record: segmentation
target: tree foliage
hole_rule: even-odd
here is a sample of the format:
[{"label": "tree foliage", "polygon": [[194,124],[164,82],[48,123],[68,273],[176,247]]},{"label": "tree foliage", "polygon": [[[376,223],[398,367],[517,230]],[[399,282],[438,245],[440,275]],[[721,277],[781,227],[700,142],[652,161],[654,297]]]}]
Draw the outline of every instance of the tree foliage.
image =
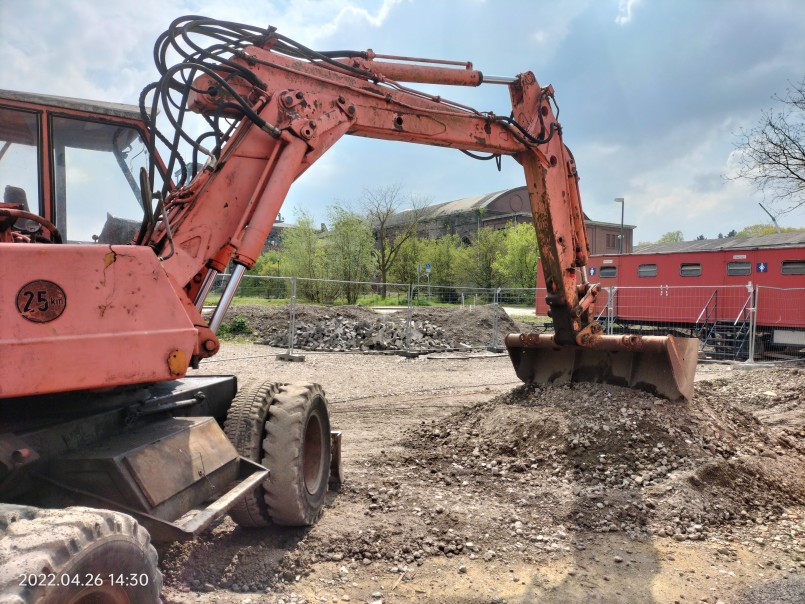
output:
[{"label": "tree foliage", "polygon": [[782,107],[763,111],[760,121],[750,130],[741,130],[737,144],[739,165],[738,177],[751,181],[758,190],[767,193],[781,214],[791,211],[805,204],[805,77],[799,83],[790,85],[783,97],[774,97]]},{"label": "tree foliage", "polygon": [[536,282],[538,253],[536,233],[533,225],[529,223],[522,223],[504,230],[503,253],[497,257],[494,263],[495,270],[503,277],[504,283],[507,287],[518,288],[531,288],[536,286]]},{"label": "tree foliage", "polygon": [[417,235],[417,227],[427,200],[413,196],[408,197],[407,204],[411,207],[401,213],[400,208],[406,202],[400,183],[365,190],[361,202],[366,218],[375,232],[376,244],[374,255],[382,286],[381,296],[386,297],[386,285],[391,269],[395,264],[403,246]]},{"label": "tree foliage", "polygon": [[417,282],[417,265],[422,264],[423,260],[423,251],[426,241],[415,236],[406,239],[398,248],[396,257],[394,262],[389,269],[388,277],[392,282],[408,284]]},{"label": "tree foliage", "polygon": [[341,285],[348,304],[353,304],[357,301],[361,287],[352,282],[364,282],[372,280],[374,269],[374,239],[371,228],[365,219],[355,212],[336,206],[330,212],[332,228],[324,239],[331,270],[331,278],[345,282]]},{"label": "tree foliage", "polygon": [[664,234],[658,239],[657,243],[669,243],[680,242],[684,241],[684,234],[680,231],[672,231]]},{"label": "tree foliage", "polygon": [[280,276],[280,270],[281,256],[279,251],[269,251],[261,254],[250,271],[248,272],[251,274],[263,276]]},{"label": "tree foliage", "polygon": [[458,249],[455,265],[455,274],[457,283],[483,288],[491,288],[503,285],[504,277],[499,270],[498,257],[504,253],[504,243],[505,235],[504,231],[484,227],[478,229],[471,239],[471,244]]},{"label": "tree foliage", "polygon": [[450,234],[435,240],[425,239],[422,246],[422,259],[431,265],[430,283],[434,285],[445,286],[456,286],[456,262],[462,245],[458,234]]},{"label": "tree foliage", "polygon": [[[304,211],[299,214],[296,226],[287,229],[283,232],[281,240],[281,256],[280,271],[283,276],[296,277],[304,279],[331,279],[332,269],[329,257],[319,233],[315,230],[312,216]],[[329,302],[336,296],[332,288],[319,281],[303,281],[297,284],[297,295],[307,299],[322,303]]]},{"label": "tree foliage", "polygon": [[303,211],[298,215],[296,226],[284,230],[281,239],[282,257],[280,270],[283,276],[294,276],[302,278],[326,278],[328,270],[319,236],[314,228],[313,217],[308,213]]},{"label": "tree foliage", "polygon": [[[759,236],[772,234],[776,233],[776,227],[772,224],[754,224],[746,227],[737,233],[737,236],[743,237],[750,236]],[[805,229],[788,227],[783,227],[779,230],[784,233],[805,231]]]}]

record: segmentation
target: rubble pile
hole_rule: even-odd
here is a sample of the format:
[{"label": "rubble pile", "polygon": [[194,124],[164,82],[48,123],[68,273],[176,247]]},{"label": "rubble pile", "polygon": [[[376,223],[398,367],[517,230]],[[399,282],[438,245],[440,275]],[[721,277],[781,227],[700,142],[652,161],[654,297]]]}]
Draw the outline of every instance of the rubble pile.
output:
[{"label": "rubble pile", "polygon": [[[776,431],[765,426],[754,414],[731,405],[719,392],[719,383],[699,382],[692,403],[674,403],[643,393],[609,385],[581,384],[542,387],[524,386],[489,402],[461,411],[439,425],[426,425],[411,435],[412,454],[408,459],[435,474],[442,482],[475,484],[481,489],[510,484],[516,492],[519,485],[542,485],[562,493],[548,511],[567,526],[600,532],[623,531],[636,538],[650,534],[684,540],[700,540],[713,532],[780,518],[787,506],[805,504],[805,447],[797,434]],[[767,406],[785,407],[788,400],[802,400],[804,385],[786,391],[766,392]]]},{"label": "rubble pile", "polygon": [[[409,341],[408,326],[406,320],[377,319],[372,321],[364,319],[354,320],[341,316],[332,317],[325,315],[319,320],[312,322],[297,323],[294,336],[294,348],[305,350],[351,351],[359,350],[366,351],[402,350],[408,348],[428,350],[445,350],[457,348],[472,348],[468,344],[447,342],[444,338],[444,330],[428,321],[412,321]],[[275,332],[257,343],[278,347],[288,347],[288,330],[284,332]]]},{"label": "rubble pile", "polygon": [[[299,304],[295,309],[295,324],[294,347],[301,350],[352,351],[408,350],[408,311],[404,307],[390,314],[378,314],[369,308],[354,306],[341,306],[329,307]],[[505,334],[522,330],[501,307],[487,305],[467,308],[439,307],[418,307],[413,309],[411,322],[410,349],[420,351],[468,350],[488,347],[496,336],[496,345],[501,347]],[[267,306],[245,305],[231,307],[225,318],[225,324],[232,324],[234,320],[261,344],[284,348],[288,346],[290,311],[287,306]]]}]

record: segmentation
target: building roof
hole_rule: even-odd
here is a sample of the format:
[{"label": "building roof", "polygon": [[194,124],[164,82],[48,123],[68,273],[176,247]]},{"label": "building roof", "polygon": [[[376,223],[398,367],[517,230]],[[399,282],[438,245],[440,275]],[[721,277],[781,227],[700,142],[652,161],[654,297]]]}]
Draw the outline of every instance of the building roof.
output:
[{"label": "building roof", "polygon": [[[421,209],[421,219],[426,220],[431,220],[448,215],[468,212],[487,207],[499,197],[513,189],[509,189],[479,196],[469,197],[451,201],[439,203],[427,206]],[[390,226],[407,221],[407,213],[414,210],[409,209],[404,209],[392,216],[389,222]]]},{"label": "building roof", "polygon": [[805,230],[800,232],[780,233],[759,236],[739,237],[730,237],[670,243],[662,243],[642,244],[635,246],[634,253],[670,253],[749,249],[798,247],[805,246]]},{"label": "building roof", "polygon": [[[463,198],[451,201],[439,203],[427,206],[421,210],[421,220],[431,220],[450,215],[472,212],[481,209],[486,208],[502,196],[519,189],[526,190],[525,185],[477,196]],[[490,214],[481,217],[481,222],[489,220],[524,215],[531,216],[531,208],[527,206],[522,210],[503,214]],[[407,213],[413,210],[405,209],[393,215],[388,226],[393,226],[407,221]],[[620,228],[620,223],[611,223],[592,220],[584,213],[585,222],[589,225],[612,227]],[[635,229],[636,225],[624,224],[624,229]]]}]

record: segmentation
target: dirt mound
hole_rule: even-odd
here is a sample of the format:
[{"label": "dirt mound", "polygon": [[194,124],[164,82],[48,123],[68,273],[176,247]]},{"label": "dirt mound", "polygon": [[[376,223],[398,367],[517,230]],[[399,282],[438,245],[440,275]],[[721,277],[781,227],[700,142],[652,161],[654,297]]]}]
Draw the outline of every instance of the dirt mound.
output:
[{"label": "dirt mound", "polygon": [[[417,462],[439,475],[492,487],[501,483],[551,483],[566,489],[561,504],[550,511],[558,521],[599,532],[624,531],[635,537],[649,532],[682,540],[702,540],[709,532],[781,515],[785,506],[805,503],[805,450],[797,435],[764,426],[756,416],[731,404],[722,390],[735,388],[750,397],[771,399],[771,395],[749,390],[737,379],[698,383],[692,403],[673,403],[642,393],[609,385],[583,384],[544,387],[524,386],[484,404],[459,412],[439,426],[425,426],[410,436]],[[803,371],[769,371],[769,379],[777,384],[772,394],[778,404],[804,398]]]},{"label": "dirt mound", "polygon": [[[408,311],[404,307],[390,314],[380,315],[368,308],[353,306],[333,306],[297,305],[295,320],[296,329],[294,346],[301,349],[342,351],[376,349],[406,349]],[[492,345],[494,328],[497,322],[497,336],[493,344],[501,347],[506,333],[520,331],[517,326],[500,307],[487,305],[464,308],[440,307],[419,307],[412,310],[411,348],[432,350],[478,348]],[[290,311],[288,306],[265,306],[248,305],[231,307],[224,320],[231,323],[237,316],[245,320],[248,333],[260,343],[281,347],[287,346]]]}]

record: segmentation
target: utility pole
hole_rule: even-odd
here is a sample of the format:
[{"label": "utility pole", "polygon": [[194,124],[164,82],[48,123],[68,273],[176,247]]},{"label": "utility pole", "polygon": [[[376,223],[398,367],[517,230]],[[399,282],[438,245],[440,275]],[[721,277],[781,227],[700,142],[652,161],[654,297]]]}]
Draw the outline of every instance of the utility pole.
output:
[{"label": "utility pole", "polygon": [[619,242],[619,255],[623,255],[624,239],[624,219],[625,203],[625,199],[621,197],[613,199],[615,203],[620,203],[622,208],[621,219],[620,231]]}]

